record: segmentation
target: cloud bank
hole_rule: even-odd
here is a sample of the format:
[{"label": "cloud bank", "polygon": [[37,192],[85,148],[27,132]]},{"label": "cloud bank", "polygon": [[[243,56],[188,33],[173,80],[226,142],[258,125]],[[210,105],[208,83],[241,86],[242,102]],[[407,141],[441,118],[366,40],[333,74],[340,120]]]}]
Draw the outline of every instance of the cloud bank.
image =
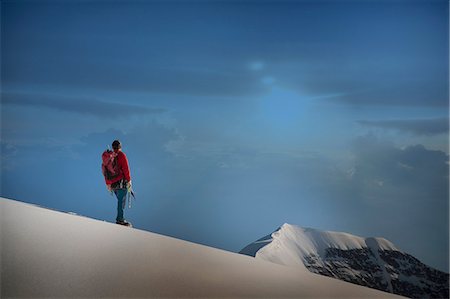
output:
[{"label": "cloud bank", "polygon": [[124,102],[124,103],[111,102],[95,99],[77,98],[73,98],[65,96],[60,96],[40,94],[6,93],[1,93],[1,103],[7,105],[13,105],[43,108],[49,108],[62,111],[95,116],[101,118],[123,118],[134,115],[157,114],[165,112],[167,110],[160,108],[151,108],[139,105],[128,104]]},{"label": "cloud bank", "polygon": [[364,126],[399,131],[416,135],[426,135],[428,136],[442,134],[448,134],[449,130],[449,118],[435,118],[431,119],[425,119],[395,120],[362,120],[357,122]]}]

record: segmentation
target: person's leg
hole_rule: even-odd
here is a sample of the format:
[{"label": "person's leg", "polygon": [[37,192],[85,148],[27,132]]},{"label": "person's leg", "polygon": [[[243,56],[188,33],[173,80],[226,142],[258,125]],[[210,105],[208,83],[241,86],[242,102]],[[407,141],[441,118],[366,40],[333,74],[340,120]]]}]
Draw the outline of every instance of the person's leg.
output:
[{"label": "person's leg", "polygon": [[115,194],[118,200],[117,210],[117,214],[116,221],[119,222],[123,221],[124,219],[123,212],[125,204],[126,197],[127,191],[126,189],[117,189],[116,191],[115,189]]}]

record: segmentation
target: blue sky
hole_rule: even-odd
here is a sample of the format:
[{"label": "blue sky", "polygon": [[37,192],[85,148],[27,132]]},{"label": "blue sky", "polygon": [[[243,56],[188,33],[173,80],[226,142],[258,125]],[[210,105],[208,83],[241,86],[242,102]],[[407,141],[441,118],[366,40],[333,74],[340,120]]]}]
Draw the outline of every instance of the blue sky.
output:
[{"label": "blue sky", "polygon": [[448,1],[440,1],[251,1],[7,1],[1,1],[1,196],[111,221],[115,216],[115,201],[106,191],[100,169],[102,151],[115,139],[119,138],[129,159],[137,199],[133,208],[124,213],[136,227],[236,252],[286,222],[321,229],[343,231],[364,236],[383,236],[429,265],[448,271],[448,75]]}]

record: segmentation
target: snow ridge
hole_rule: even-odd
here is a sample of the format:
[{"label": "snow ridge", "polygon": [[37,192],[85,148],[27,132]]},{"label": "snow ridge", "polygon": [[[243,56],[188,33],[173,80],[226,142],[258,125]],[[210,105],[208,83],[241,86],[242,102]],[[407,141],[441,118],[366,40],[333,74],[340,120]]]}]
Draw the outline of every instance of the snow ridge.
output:
[{"label": "snow ridge", "polygon": [[1,256],[0,270],[1,276],[0,298],[202,298],[386,298],[385,293],[321,276],[313,275],[308,271],[303,271],[259,260],[246,256],[127,227],[75,215],[71,213],[64,213],[6,199],[0,197],[0,232]]}]

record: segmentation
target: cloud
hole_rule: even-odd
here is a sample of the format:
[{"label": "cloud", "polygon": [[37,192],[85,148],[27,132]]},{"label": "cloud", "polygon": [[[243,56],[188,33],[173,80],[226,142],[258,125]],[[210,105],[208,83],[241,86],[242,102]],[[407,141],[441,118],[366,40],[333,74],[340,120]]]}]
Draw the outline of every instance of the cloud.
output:
[{"label": "cloud", "polygon": [[262,71],[265,67],[265,66],[264,62],[260,61],[255,61],[249,64],[249,69],[253,71]]},{"label": "cloud", "polygon": [[96,99],[80,98],[42,94],[8,93],[1,93],[2,98],[1,101],[2,104],[34,107],[42,107],[54,109],[67,112],[92,115],[101,118],[125,118],[134,115],[157,114],[165,112],[165,109],[159,108],[153,108],[137,105],[105,101]]},{"label": "cloud", "polygon": [[408,201],[420,194],[428,194],[427,201],[433,198],[446,199],[448,181],[448,165],[449,157],[445,152],[436,150],[429,150],[422,145],[409,146],[403,149],[395,147],[393,143],[381,140],[370,134],[365,136],[357,138],[353,143],[353,153],[355,156],[355,170],[354,177],[363,186],[370,182],[383,182],[384,187],[391,186],[390,190],[397,189],[411,197],[398,197],[396,201]]},{"label": "cloud", "polygon": [[362,120],[357,122],[364,126],[380,128],[389,130],[393,130],[410,133],[416,135],[426,135],[428,136],[433,135],[444,134],[448,134],[449,130],[449,118],[435,118],[431,119],[418,119],[400,120],[402,119],[394,120]]},{"label": "cloud", "polygon": [[[339,61],[330,61],[327,65],[323,65],[317,57],[315,63],[304,63],[292,62],[289,70],[285,65],[280,65],[274,75],[290,87],[312,95],[319,94],[340,94],[340,96],[327,100],[336,103],[355,106],[382,106],[391,107],[396,106],[401,107],[406,106],[448,107],[448,82],[446,72],[437,72],[427,75],[423,75],[423,79],[417,80],[413,74],[404,74],[403,70],[392,69],[387,66],[379,66],[375,69],[370,65],[365,65],[365,62],[354,58],[350,63],[359,67],[352,68]],[[361,70],[368,71],[362,75]],[[429,70],[421,70],[425,73]]]},{"label": "cloud", "polygon": [[[74,63],[64,67],[56,65],[49,69],[44,65],[38,64],[34,66],[33,74],[21,69],[21,67],[13,65],[14,73],[17,77],[13,77],[9,72],[5,72],[5,82],[12,83],[27,84],[56,85],[61,86],[111,90],[185,95],[192,96],[242,96],[257,95],[266,91],[266,87],[260,82],[261,78],[258,72],[247,70],[239,64],[229,62],[226,67],[218,67],[211,63],[200,62],[196,65],[178,65],[174,68],[169,64],[158,67],[151,67],[138,65],[134,62],[123,65],[116,62],[112,63],[104,63],[97,61],[93,61],[88,72],[81,75],[74,71],[65,71],[65,69],[77,69],[78,63]],[[82,60],[79,64],[85,64]],[[61,60],[67,59],[62,56]]]},{"label": "cloud", "polygon": [[[260,84],[260,76],[244,71],[238,66],[233,66],[231,62],[232,70],[228,71],[225,69],[217,69],[214,72],[196,68],[164,68],[150,71],[142,70],[142,72],[147,73],[147,82],[142,82],[141,86],[136,86],[136,89],[152,92],[157,92],[186,95],[209,96],[245,96],[259,94],[263,93],[266,89],[265,85]],[[206,65],[205,69],[209,68]]]},{"label": "cloud", "polygon": [[1,178],[1,173],[10,169],[13,167],[13,163],[11,163],[11,161],[17,154],[17,147],[14,145],[10,143],[3,140],[0,140],[0,159],[1,163],[0,168],[0,190],[2,189]]}]

